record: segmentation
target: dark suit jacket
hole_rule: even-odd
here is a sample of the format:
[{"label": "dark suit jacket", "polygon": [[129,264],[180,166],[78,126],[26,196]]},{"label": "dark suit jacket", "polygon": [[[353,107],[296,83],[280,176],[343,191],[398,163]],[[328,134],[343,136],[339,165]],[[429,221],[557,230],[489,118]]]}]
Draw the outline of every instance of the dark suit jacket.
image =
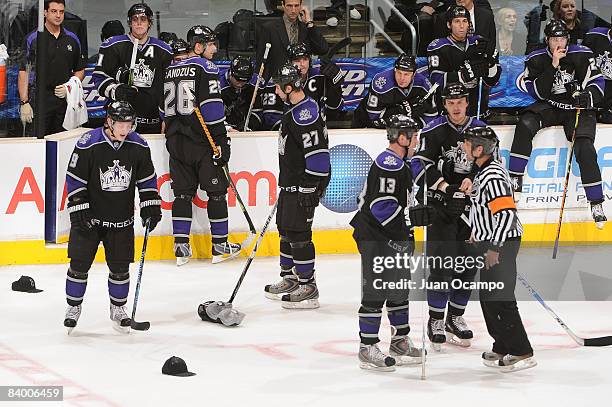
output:
[{"label": "dark suit jacket", "polygon": [[[487,52],[488,55],[492,55],[497,43],[496,38],[496,28],[493,14],[489,9],[482,7],[476,6],[474,7],[475,19],[475,33],[489,40]],[[446,13],[443,13],[436,16],[437,18],[435,24],[435,38],[442,38],[448,36],[449,32],[446,21]]]},{"label": "dark suit jacket", "polygon": [[[274,74],[287,60],[287,56],[286,49],[289,44],[289,39],[282,16],[273,20],[262,24],[259,31],[261,40],[257,40],[257,66],[259,66],[262,60],[266,42],[271,43],[271,48],[268,57],[265,70],[264,77],[268,78]],[[327,42],[320,32],[317,27],[307,28],[306,24],[302,22],[298,22],[298,40],[305,43],[309,48],[312,54],[319,55],[325,55],[328,51],[329,47]]]}]

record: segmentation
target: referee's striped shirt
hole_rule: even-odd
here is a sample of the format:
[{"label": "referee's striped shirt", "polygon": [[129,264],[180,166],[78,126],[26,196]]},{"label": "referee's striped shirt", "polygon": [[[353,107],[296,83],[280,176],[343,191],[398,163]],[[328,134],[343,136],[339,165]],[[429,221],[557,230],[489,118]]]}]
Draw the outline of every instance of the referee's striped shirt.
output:
[{"label": "referee's striped shirt", "polygon": [[523,230],[517,211],[513,196],[510,178],[507,171],[500,162],[492,158],[479,168],[473,182],[471,197],[472,204],[470,211],[470,217],[473,239],[477,241],[487,241],[499,244],[510,238],[522,236]]}]

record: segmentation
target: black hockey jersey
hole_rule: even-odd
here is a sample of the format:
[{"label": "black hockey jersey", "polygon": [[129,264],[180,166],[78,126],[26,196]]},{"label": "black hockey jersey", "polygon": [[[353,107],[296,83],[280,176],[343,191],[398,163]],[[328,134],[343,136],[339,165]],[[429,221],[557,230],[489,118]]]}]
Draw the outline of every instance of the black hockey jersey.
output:
[{"label": "black hockey jersey", "polygon": [[[258,74],[253,74],[249,82],[245,84],[242,88],[236,88],[232,86],[229,76],[230,74],[228,69],[220,78],[221,95],[225,108],[225,115],[227,124],[239,131],[243,130],[254,90],[257,83]],[[259,116],[253,113],[253,111],[257,112],[261,111],[261,99],[256,97],[248,128],[254,131],[261,130],[261,124]],[[261,86],[258,92],[263,91]]]},{"label": "black hockey jersey", "polygon": [[[394,114],[406,114],[421,122],[423,126],[437,116],[437,109],[433,93],[426,98],[432,87],[431,83],[425,75],[415,72],[411,85],[407,88],[403,89],[398,86],[394,74],[394,67],[376,74],[370,83],[368,95],[362,99],[355,112],[357,127],[374,127],[373,122],[380,119],[387,119]],[[420,105],[420,109],[424,112],[414,117],[412,110],[416,105]]]},{"label": "black hockey jersey", "polygon": [[[445,181],[449,184],[460,184],[465,177],[473,178],[472,164],[463,150],[464,138],[463,134],[467,128],[486,126],[482,121],[469,117],[465,125],[457,126],[450,122],[447,116],[443,115],[430,122],[421,132],[421,142],[419,150],[411,160],[412,170],[418,185],[423,186],[424,180],[422,172],[426,171],[427,184],[429,189],[436,189],[440,181]],[[442,166],[444,162],[450,163],[452,170],[442,174]]]},{"label": "black hockey jersey", "polygon": [[343,102],[342,89],[343,79],[339,80],[337,84],[335,84],[329,79],[320,73],[320,67],[317,66],[309,69],[308,78],[305,83],[303,88],[305,93],[317,102],[321,111],[324,111],[323,108],[327,109],[336,110],[340,108]]},{"label": "black hockey jersey", "polygon": [[97,220],[102,227],[119,228],[130,226],[134,221],[134,211],[135,189],[138,187],[141,207],[155,202],[159,205],[157,178],[147,142],[136,132],[131,132],[123,142],[111,141],[102,128],[97,128],[82,135],[76,144],[68,165],[66,182],[68,202],[84,201],[89,202],[92,217]]},{"label": "black hockey jersey", "polygon": [[[438,92],[442,91],[448,83],[461,82],[459,74],[459,70],[466,60],[469,47],[474,45],[477,41],[483,38],[479,35],[472,35],[464,42],[455,41],[452,37],[439,38],[432,41],[429,45],[427,49],[429,76],[431,81],[439,84]],[[488,88],[492,88],[497,84],[501,75],[501,68],[497,51],[496,49],[493,55],[489,57],[493,65],[490,67],[486,76],[482,78],[483,82],[483,88],[481,98],[481,113],[486,116],[488,108],[489,92]],[[476,117],[479,97],[479,79],[475,79],[462,84],[469,90],[469,99],[468,114]]]},{"label": "black hockey jersey", "polygon": [[411,193],[413,181],[411,170],[402,157],[398,156],[394,151],[387,149],[379,154],[370,168],[367,179],[358,200],[359,209],[349,224],[355,228],[353,235],[357,241],[387,239],[397,241],[404,241],[413,240],[412,230],[406,223],[407,208],[413,203]]},{"label": "black hockey jersey", "polygon": [[520,77],[520,86],[537,100],[545,101],[558,108],[571,110],[575,108],[570,86],[573,82],[577,82],[584,89],[590,93],[594,106],[602,100],[604,93],[604,79],[596,63],[592,52],[589,48],[579,45],[569,45],[566,57],[561,59],[558,68],[552,67],[552,56],[548,47],[537,50],[528,55],[525,64],[525,70]]},{"label": "black hockey jersey", "polygon": [[275,84],[270,80],[259,93],[257,97],[259,100],[255,104],[253,111],[253,115],[257,117],[256,119],[260,126],[260,130],[275,130],[279,129],[283,116],[284,111],[289,107],[275,92]]},{"label": "black hockey jersey", "polygon": [[[133,74],[133,85],[137,87],[139,91],[134,106],[138,123],[154,125],[160,122],[158,107],[162,92],[164,71],[172,61],[172,50],[166,43],[156,38],[149,37],[145,43],[138,46],[135,68]],[[127,35],[121,35],[112,37],[103,42],[100,47],[98,60],[92,78],[98,90],[99,94],[109,99],[111,95],[111,89],[119,84],[118,70],[126,70],[130,68],[133,45],[131,37]]]},{"label": "black hockey jersey", "polygon": [[201,114],[213,138],[218,145],[224,145],[228,139],[225,126],[225,109],[221,94],[221,90],[219,78],[219,69],[212,61],[194,56],[179,61],[173,62],[166,70],[163,86],[164,90],[163,105],[162,109],[166,124],[166,138],[181,135],[190,137],[195,141],[209,145],[204,131],[194,109],[200,109]]},{"label": "black hockey jersey", "polygon": [[279,148],[279,186],[291,191],[297,191],[298,186],[318,187],[320,191],[326,189],[330,176],[330,160],[327,129],[323,119],[319,113],[318,105],[312,98],[306,97],[305,99],[293,106],[284,113],[279,134],[278,144]]},{"label": "black hockey jersey", "polygon": [[591,49],[594,55],[596,65],[604,77],[605,81],[605,96],[599,106],[606,109],[612,109],[612,29],[599,27],[593,29],[587,33],[582,43],[582,45]]}]

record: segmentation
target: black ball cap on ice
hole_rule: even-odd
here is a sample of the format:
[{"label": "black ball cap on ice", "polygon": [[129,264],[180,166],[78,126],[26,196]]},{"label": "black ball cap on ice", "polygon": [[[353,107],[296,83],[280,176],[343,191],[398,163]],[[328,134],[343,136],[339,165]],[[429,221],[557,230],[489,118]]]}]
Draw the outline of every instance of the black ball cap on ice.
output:
[{"label": "black ball cap on ice", "polygon": [[185,362],[181,357],[173,356],[167,360],[164,364],[162,368],[162,373],[168,375],[174,376],[185,377],[193,376],[197,373],[189,372],[187,366]]},{"label": "black ball cap on ice", "polygon": [[36,293],[44,291],[36,288],[34,279],[29,276],[22,276],[17,281],[12,282],[12,290],[15,291],[30,293]]}]

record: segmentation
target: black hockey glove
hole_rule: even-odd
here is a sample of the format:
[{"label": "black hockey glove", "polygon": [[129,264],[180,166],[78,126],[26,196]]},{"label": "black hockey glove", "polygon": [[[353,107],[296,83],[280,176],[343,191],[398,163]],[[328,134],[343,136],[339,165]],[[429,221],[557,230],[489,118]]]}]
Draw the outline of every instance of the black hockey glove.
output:
[{"label": "black hockey glove", "polygon": [[340,68],[334,62],[330,61],[326,63],[324,60],[321,60],[321,67],[320,71],[323,76],[327,79],[331,81],[335,86],[342,81],[344,75]]},{"label": "black hockey glove", "polygon": [[483,59],[478,59],[469,62],[476,77],[479,78],[484,78],[488,76],[489,65],[487,60]]},{"label": "black hockey glove", "polygon": [[376,128],[377,129],[385,129],[386,127],[386,123],[385,119],[381,118],[380,119],[374,120],[372,123],[372,127]]},{"label": "black hockey glove", "polygon": [[406,223],[409,227],[412,226],[427,226],[431,224],[435,215],[435,210],[433,206],[428,205],[424,205],[418,204],[418,205],[408,208],[408,215],[406,218]]},{"label": "black hockey glove", "polygon": [[424,105],[422,102],[420,103],[411,104],[408,100],[404,100],[401,105],[406,115],[410,116],[416,120],[418,118],[423,116],[424,112]]},{"label": "black hockey glove", "polygon": [[150,219],[149,228],[149,232],[153,231],[162,218],[161,209],[161,199],[150,199],[145,201],[141,202],[140,207],[140,215],[142,222],[144,228],[147,220]]},{"label": "black hockey glove", "polygon": [[82,231],[91,231],[94,227],[93,221],[89,207],[89,202],[82,200],[77,201],[73,201],[68,203],[67,209],[69,214],[71,226],[75,228]]},{"label": "black hockey glove", "polygon": [[593,103],[591,95],[589,91],[588,90],[584,90],[579,92],[575,93],[574,98],[574,103],[575,107],[583,109],[593,109]]},{"label": "black hockey glove", "polygon": [[298,191],[298,202],[301,207],[308,208],[314,208],[319,205],[319,201],[321,194],[316,186],[299,186]]},{"label": "black hockey glove", "polygon": [[475,80],[477,77],[472,66],[468,60],[466,60],[460,67],[458,71],[459,77],[460,82],[461,82],[465,85]]},{"label": "black hockey glove", "polygon": [[445,194],[446,194],[446,208],[451,215],[456,217],[460,215],[464,212],[466,205],[466,198],[465,193],[459,190],[459,185],[452,184],[447,186]]},{"label": "black hockey glove", "polygon": [[224,166],[229,162],[231,154],[231,142],[229,137],[226,137],[227,141],[222,144],[219,144],[217,147],[219,151],[219,155],[214,155],[214,153],[212,157],[213,161],[213,165],[221,167]]},{"label": "black hockey glove", "polygon": [[440,173],[441,173],[443,178],[446,180],[451,179],[454,172],[455,165],[454,160],[453,158],[441,158],[438,162],[437,168]]},{"label": "black hockey glove", "polygon": [[468,47],[465,52],[466,59],[473,60],[480,59],[484,59],[486,54],[487,48],[489,41],[484,38],[480,38],[473,44]]},{"label": "black hockey glove", "polygon": [[129,102],[133,105],[136,98],[138,94],[138,89],[134,86],[127,85],[123,84],[119,84],[118,86],[111,91],[111,99],[116,101],[120,100]]},{"label": "black hockey glove", "polygon": [[115,78],[119,83],[129,85],[130,75],[130,71],[129,67],[119,67]]}]

